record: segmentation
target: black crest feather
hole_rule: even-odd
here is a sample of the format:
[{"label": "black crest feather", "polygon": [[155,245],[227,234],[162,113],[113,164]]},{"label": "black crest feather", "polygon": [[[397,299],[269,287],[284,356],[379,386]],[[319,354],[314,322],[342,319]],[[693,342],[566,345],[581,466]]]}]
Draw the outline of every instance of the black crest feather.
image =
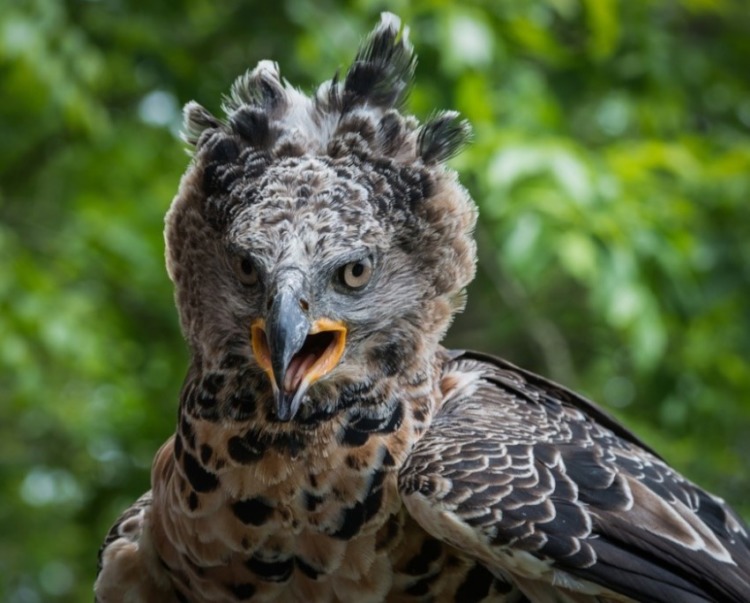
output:
[{"label": "black crest feather", "polygon": [[260,61],[254,70],[247,72],[237,78],[232,85],[229,96],[224,98],[223,109],[228,115],[244,105],[248,105],[271,111],[281,103],[284,97],[284,90],[280,79],[278,63],[270,61]]},{"label": "black crest feather", "polygon": [[358,105],[367,103],[384,108],[400,106],[404,101],[415,70],[416,62],[412,46],[408,39],[408,28],[401,30],[399,18],[390,13],[383,13],[379,24],[368,36],[360,48],[346,76],[343,94],[343,110],[347,111]]},{"label": "black crest feather", "polygon": [[245,140],[253,146],[258,147],[263,147],[267,145],[269,141],[269,127],[268,116],[264,110],[253,106],[242,106],[231,115],[229,122],[231,128]]},{"label": "black crest feather", "polygon": [[453,111],[445,111],[439,113],[428,120],[421,128],[418,138],[418,144],[419,154],[425,163],[433,163],[445,161],[458,153],[461,149],[471,139],[471,127],[467,120],[460,120],[460,113]]},{"label": "black crest feather", "polygon": [[201,136],[205,131],[220,128],[222,123],[206,109],[194,101],[190,101],[185,106],[183,112],[183,139],[192,146],[197,146]]}]

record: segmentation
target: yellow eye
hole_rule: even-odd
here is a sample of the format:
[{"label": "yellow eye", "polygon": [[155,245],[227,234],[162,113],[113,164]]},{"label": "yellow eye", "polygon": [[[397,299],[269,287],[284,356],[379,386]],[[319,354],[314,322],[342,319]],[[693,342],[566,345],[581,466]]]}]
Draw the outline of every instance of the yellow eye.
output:
[{"label": "yellow eye", "polygon": [[339,269],[339,279],[342,284],[351,289],[355,290],[360,289],[366,285],[370,280],[373,271],[372,260],[369,258],[364,258],[346,264]]},{"label": "yellow eye", "polygon": [[247,258],[237,256],[234,260],[234,268],[239,280],[243,285],[250,286],[256,285],[259,279],[258,271],[252,261]]}]

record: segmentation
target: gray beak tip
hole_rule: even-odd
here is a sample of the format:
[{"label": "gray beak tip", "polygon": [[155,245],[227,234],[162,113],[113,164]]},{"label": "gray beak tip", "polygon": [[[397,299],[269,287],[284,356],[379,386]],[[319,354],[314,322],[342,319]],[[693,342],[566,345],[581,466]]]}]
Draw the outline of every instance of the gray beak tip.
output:
[{"label": "gray beak tip", "polygon": [[280,421],[285,422],[291,421],[298,411],[301,399],[301,392],[296,392],[292,393],[279,390],[276,394],[276,407],[277,417]]}]

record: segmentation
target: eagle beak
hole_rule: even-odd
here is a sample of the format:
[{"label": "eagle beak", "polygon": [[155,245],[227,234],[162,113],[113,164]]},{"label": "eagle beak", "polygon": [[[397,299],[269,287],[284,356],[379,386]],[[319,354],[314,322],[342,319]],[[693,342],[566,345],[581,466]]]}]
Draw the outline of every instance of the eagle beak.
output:
[{"label": "eagle beak", "polygon": [[305,393],[312,384],[332,371],[338,363],[344,351],[347,330],[343,323],[325,318],[318,319],[311,323],[302,308],[303,304],[298,296],[285,292],[280,292],[274,301],[267,320],[257,319],[251,325],[252,349],[257,362],[269,377],[276,397],[277,415],[281,421],[289,421],[296,415]]}]

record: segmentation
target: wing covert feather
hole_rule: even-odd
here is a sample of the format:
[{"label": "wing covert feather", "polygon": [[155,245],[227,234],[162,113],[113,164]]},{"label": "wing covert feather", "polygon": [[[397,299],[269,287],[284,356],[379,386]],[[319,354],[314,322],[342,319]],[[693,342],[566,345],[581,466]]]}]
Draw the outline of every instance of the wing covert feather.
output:
[{"label": "wing covert feather", "polygon": [[497,573],[514,577],[520,583],[529,581],[602,600],[747,602],[750,598],[750,541],[745,525],[725,503],[686,480],[604,411],[571,391],[497,358],[468,352],[455,353],[444,367],[442,408],[400,472],[399,483],[408,511],[432,534],[476,556]]},{"label": "wing covert feather", "polygon": [[149,538],[148,519],[152,504],[152,492],[148,491],[138,499],[120,516],[112,527],[99,551],[96,583],[94,588],[95,592],[95,603],[120,603],[156,601],[164,603],[177,603],[168,577],[164,572]]}]

